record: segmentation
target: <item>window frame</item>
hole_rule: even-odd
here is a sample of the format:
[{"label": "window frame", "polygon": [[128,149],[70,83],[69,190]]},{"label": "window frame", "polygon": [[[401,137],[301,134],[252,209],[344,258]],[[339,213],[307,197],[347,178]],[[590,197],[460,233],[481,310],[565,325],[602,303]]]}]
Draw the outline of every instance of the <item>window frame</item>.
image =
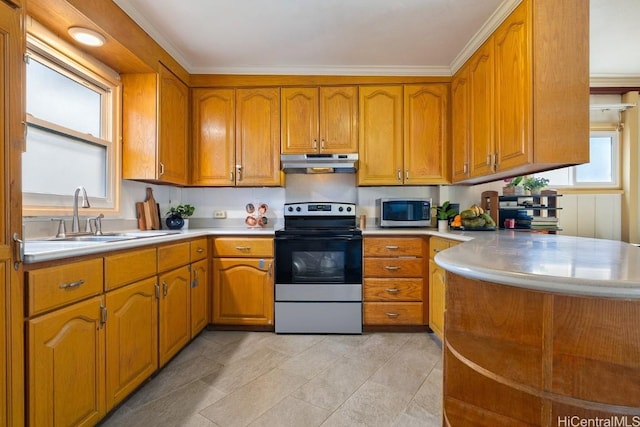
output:
[{"label": "window frame", "polygon": [[[611,168],[612,182],[589,182],[585,181],[578,183],[576,181],[577,168],[579,165],[565,167],[568,171],[570,183],[566,185],[554,184],[552,181],[548,186],[563,190],[614,190],[621,189],[622,184],[621,179],[622,158],[621,153],[622,146],[621,143],[621,130],[619,127],[610,125],[591,125],[589,134],[590,142],[592,137],[613,136],[611,157]],[[537,176],[545,176],[538,173]]]},{"label": "window frame", "polygon": [[[27,133],[30,127],[35,127],[64,135],[71,138],[106,147],[106,157],[105,198],[89,196],[91,208],[83,210],[85,214],[102,213],[106,215],[117,215],[120,211],[121,173],[121,128],[120,124],[121,110],[121,85],[118,74],[107,66],[81,52],[65,42],[54,38],[38,25],[33,32],[31,27],[27,35],[27,48],[25,62],[32,58],[79,83],[101,91],[101,135],[97,136],[82,134],[67,128],[27,114],[26,119]],[[34,216],[71,215],[72,211],[74,188],[70,188],[68,195],[57,195],[23,192],[23,217]]]}]

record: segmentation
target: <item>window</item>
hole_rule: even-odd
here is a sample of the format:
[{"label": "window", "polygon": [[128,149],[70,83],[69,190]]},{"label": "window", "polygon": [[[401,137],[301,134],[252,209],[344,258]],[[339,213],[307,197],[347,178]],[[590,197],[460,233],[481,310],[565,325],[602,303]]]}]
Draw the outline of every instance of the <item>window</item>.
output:
[{"label": "window", "polygon": [[79,186],[85,186],[92,207],[107,212],[116,212],[119,183],[119,150],[115,141],[117,133],[116,121],[119,90],[117,80],[107,72],[101,75],[100,70],[91,70],[32,37],[28,37],[28,58],[26,68],[26,101],[27,125],[26,150],[22,156],[23,174],[23,203],[27,216],[70,210],[74,191]]},{"label": "window", "polygon": [[608,131],[591,131],[590,136],[590,163],[568,167],[536,174],[535,176],[546,178],[550,180],[549,186],[560,187],[606,188],[617,188],[619,185],[619,132],[616,130]]}]

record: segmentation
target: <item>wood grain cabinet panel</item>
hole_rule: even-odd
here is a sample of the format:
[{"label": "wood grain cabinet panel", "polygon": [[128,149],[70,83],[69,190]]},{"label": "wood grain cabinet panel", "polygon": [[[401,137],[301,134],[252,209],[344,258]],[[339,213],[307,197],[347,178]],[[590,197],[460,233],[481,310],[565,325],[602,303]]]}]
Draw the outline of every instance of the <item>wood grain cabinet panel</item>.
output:
[{"label": "wood grain cabinet panel", "polygon": [[121,74],[123,87],[123,179],[155,181],[186,186],[189,182],[188,140],[189,102],[189,88],[165,66],[159,62],[158,73],[138,74]]},{"label": "wood grain cabinet panel", "polygon": [[365,326],[370,325],[422,325],[426,324],[428,313],[428,281],[425,264],[426,246],[425,239],[418,237],[365,237],[363,241],[363,299],[363,321]]},{"label": "wood grain cabinet panel", "polygon": [[103,297],[95,297],[38,317],[28,321],[27,329],[28,355],[28,424],[34,426],[58,425],[71,426],[93,426],[105,415],[105,332],[101,308]]},{"label": "wood grain cabinet panel", "polygon": [[190,303],[191,287],[191,274],[187,265],[162,274],[158,278],[160,289],[159,316],[159,363],[160,367],[164,366],[172,357],[191,340],[191,321],[190,317],[191,309]]},{"label": "wood grain cabinet panel", "polygon": [[190,268],[191,272],[191,280],[190,285],[191,289],[190,302],[191,311],[190,315],[191,323],[191,339],[197,335],[207,326],[209,322],[210,304],[209,304],[211,292],[209,266],[209,259],[204,259],[191,264]]},{"label": "wood grain cabinet panel", "polygon": [[236,140],[235,129],[235,89],[221,89],[197,88],[192,90],[192,106],[193,122],[192,137],[193,141],[192,162],[193,166],[192,177],[192,184],[198,186],[233,186],[235,182],[235,144]]},{"label": "wood grain cabinet panel", "polygon": [[338,86],[336,87],[300,87],[282,88],[282,114],[281,137],[282,153],[291,154],[326,153],[352,153],[357,152],[357,111],[358,107],[357,86]]},{"label": "wood grain cabinet panel", "polygon": [[158,272],[163,272],[189,263],[191,251],[191,247],[189,242],[179,242],[158,247],[158,258],[157,262],[158,266]]},{"label": "wood grain cabinet panel", "polygon": [[103,290],[103,265],[102,257],[90,260],[29,271],[27,277],[28,311],[30,315],[38,314],[92,296],[101,294]]},{"label": "wood grain cabinet panel", "polygon": [[157,370],[158,366],[158,301],[156,297],[157,279],[152,277],[107,293],[105,299],[108,316],[106,324],[106,389],[107,411],[109,411],[125,398]]},{"label": "wood grain cabinet panel", "polygon": [[254,238],[232,237],[220,237],[213,240],[214,248],[214,257],[273,257],[274,253],[273,242],[273,238]]},{"label": "wood grain cabinet panel", "polygon": [[236,89],[236,143],[235,147],[236,169],[235,186],[282,186],[282,174],[280,170],[280,92],[279,88],[258,88],[246,89]]},{"label": "wood grain cabinet panel", "polygon": [[104,261],[105,290],[110,290],[155,275],[157,267],[157,252],[155,247],[133,251],[129,251],[117,254],[105,256]]}]

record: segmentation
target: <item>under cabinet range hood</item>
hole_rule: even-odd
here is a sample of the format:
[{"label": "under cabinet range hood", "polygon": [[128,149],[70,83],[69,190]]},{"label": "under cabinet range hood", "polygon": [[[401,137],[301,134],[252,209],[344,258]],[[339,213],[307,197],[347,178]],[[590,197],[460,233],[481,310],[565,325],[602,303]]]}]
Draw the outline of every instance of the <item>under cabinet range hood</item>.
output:
[{"label": "under cabinet range hood", "polygon": [[351,153],[349,154],[285,154],[281,155],[281,168],[286,173],[301,173],[305,174],[326,173],[355,173],[357,169],[358,153]]}]

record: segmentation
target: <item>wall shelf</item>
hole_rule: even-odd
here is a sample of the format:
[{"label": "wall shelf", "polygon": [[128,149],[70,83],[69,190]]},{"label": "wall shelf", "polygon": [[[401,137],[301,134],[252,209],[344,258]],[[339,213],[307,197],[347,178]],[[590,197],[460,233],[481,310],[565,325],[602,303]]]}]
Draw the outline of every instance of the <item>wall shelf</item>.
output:
[{"label": "wall shelf", "polygon": [[539,232],[554,234],[561,229],[558,222],[558,211],[563,209],[557,205],[557,198],[563,196],[557,194],[556,190],[544,190],[538,195],[519,195],[499,196],[497,191],[492,191],[482,192],[481,201],[482,206],[494,220],[500,229],[505,229],[505,219],[514,219],[515,223],[515,228],[510,228],[516,231]]}]

